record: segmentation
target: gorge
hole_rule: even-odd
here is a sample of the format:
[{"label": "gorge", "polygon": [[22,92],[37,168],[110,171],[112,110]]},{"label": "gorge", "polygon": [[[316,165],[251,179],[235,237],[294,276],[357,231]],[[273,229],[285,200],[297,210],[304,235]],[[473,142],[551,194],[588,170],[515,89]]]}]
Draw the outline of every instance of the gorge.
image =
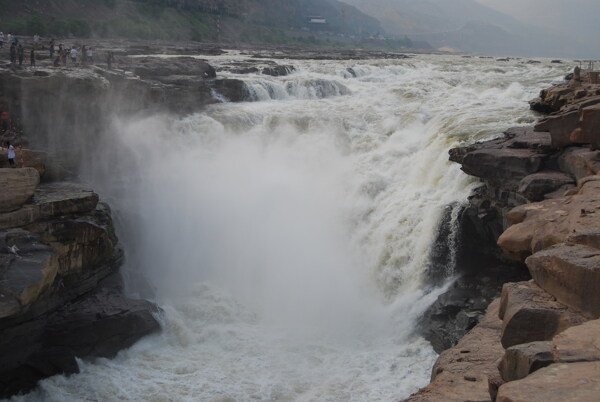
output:
[{"label": "gorge", "polygon": [[[19,113],[30,147],[48,152],[45,181],[74,180],[85,183],[110,205],[125,259],[122,269],[127,296],[148,298],[161,307],[161,332],[145,338],[113,359],[78,359],[80,374],[45,378],[33,392],[16,400],[138,399],[152,394],[159,400],[400,400],[426,385],[437,354],[421,335],[421,318],[467,263],[475,266],[459,243],[459,217],[470,194],[480,185],[447,159],[449,149],[496,137],[510,127],[532,124],[536,118],[526,105],[543,88],[561,80],[571,66],[540,60],[469,58],[457,56],[343,53],[294,57],[284,51],[197,49],[152,49],[139,47],[120,49],[115,72],[100,66],[82,69],[19,71],[2,70],[3,98]],[[495,295],[491,290],[472,306],[476,312],[460,330],[469,330]]]}]

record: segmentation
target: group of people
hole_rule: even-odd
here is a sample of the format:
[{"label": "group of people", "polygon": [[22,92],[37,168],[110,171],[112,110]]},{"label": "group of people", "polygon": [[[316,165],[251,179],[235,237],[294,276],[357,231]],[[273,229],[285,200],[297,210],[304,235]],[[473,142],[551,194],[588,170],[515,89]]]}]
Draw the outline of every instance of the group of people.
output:
[{"label": "group of people", "polygon": [[[25,50],[23,46],[20,42],[18,36],[9,34],[7,36],[8,41],[10,44],[10,60],[12,65],[16,65],[18,61],[19,67],[21,67],[25,58]],[[30,65],[35,68],[35,45],[36,41],[34,36],[34,47],[30,50],[29,54],[30,58]],[[4,42],[5,37],[3,32],[0,32],[0,48],[3,48]],[[39,36],[37,36],[38,40],[39,43]]]},{"label": "group of people", "polygon": [[78,50],[74,45],[69,49],[62,44],[58,44],[58,50],[56,51],[55,41],[52,38],[49,43],[49,53],[50,57],[53,61],[53,65],[56,67],[62,66],[67,67],[67,58],[71,58],[71,65],[77,65],[79,61],[81,65],[94,64],[94,51],[92,47],[87,47],[84,45]]}]

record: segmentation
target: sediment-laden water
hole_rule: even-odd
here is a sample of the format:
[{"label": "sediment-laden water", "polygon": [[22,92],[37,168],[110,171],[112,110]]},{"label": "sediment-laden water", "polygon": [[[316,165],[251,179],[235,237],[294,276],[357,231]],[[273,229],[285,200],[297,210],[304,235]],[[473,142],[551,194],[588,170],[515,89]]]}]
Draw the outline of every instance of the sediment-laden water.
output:
[{"label": "sediment-laden water", "polygon": [[[409,60],[335,61],[293,61],[298,70],[286,77],[224,74],[245,80],[253,101],[239,104],[223,103],[209,107],[205,112],[175,120],[167,115],[135,120],[124,116],[116,121],[99,154],[90,156],[83,171],[94,188],[111,204],[128,259],[124,268],[131,293],[152,296],[164,309],[162,334],[146,338],[113,360],[81,361],[82,373],[68,377],[58,376],[42,381],[39,389],[23,398],[50,401],[108,400],[199,401],[397,401],[426,384],[436,355],[426,341],[413,333],[417,319],[438,294],[423,283],[430,250],[444,206],[465,200],[474,183],[448,160],[448,148],[499,134],[505,128],[534,121],[525,102],[565,73],[565,66],[547,63],[529,64],[522,60],[499,62],[489,59],[431,56],[419,56]],[[215,65],[239,55],[214,58]],[[142,286],[140,272],[148,279]],[[443,267],[451,276],[452,266]]]}]

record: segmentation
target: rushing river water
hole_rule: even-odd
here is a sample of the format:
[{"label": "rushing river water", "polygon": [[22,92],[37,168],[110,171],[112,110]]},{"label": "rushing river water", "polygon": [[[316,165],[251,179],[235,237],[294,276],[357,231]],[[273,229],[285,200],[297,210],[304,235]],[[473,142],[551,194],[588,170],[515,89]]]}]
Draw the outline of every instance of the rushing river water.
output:
[{"label": "rushing river water", "polygon": [[[448,148],[499,134],[503,129],[535,120],[526,103],[543,87],[563,77],[567,67],[546,62],[531,65],[521,60],[500,63],[490,59],[420,56],[405,60],[338,61],[294,61],[297,71],[286,77],[223,74],[246,81],[253,102],[217,104],[178,121],[164,115],[135,121],[123,117],[104,147],[106,165],[92,159],[86,171],[90,182],[111,205],[128,258],[124,268],[132,294],[144,294],[138,275],[142,271],[163,310],[163,333],[144,339],[112,360],[81,361],[81,373],[70,377],[58,376],[42,381],[39,389],[23,398],[50,401],[107,400],[204,401],[398,401],[427,383],[436,356],[429,344],[414,333],[416,321],[440,292],[425,292],[424,274],[444,205],[465,201],[474,183],[448,160]],[[216,57],[210,62],[216,65],[238,55]]]}]

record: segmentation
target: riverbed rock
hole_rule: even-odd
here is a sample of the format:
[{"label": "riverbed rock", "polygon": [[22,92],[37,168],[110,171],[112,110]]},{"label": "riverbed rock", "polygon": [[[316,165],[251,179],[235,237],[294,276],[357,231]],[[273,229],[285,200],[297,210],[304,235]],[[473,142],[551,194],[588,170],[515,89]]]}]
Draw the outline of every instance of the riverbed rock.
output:
[{"label": "riverbed rock", "polygon": [[554,364],[539,370],[524,379],[507,383],[500,387],[496,402],[568,402],[597,401],[600,394],[600,362],[583,362],[570,364]]},{"label": "riverbed rock", "polygon": [[600,190],[600,176],[591,176],[579,183],[581,187],[576,194],[562,198],[546,200],[538,203],[527,204],[516,207],[507,214],[507,220],[510,227],[498,238],[498,244],[509,257],[521,260],[536,252],[566,241],[574,242],[584,240],[596,244],[600,244],[600,239],[593,240],[598,234],[598,227],[600,227],[600,204],[596,196]]},{"label": "riverbed rock", "polygon": [[558,148],[567,146],[573,143],[570,138],[571,134],[576,127],[579,121],[579,110],[571,110],[567,112],[549,116],[539,121],[535,126],[535,131],[545,132],[549,132],[551,137],[551,142],[553,146]]},{"label": "riverbed rock", "polygon": [[574,143],[580,143],[591,144],[597,150],[600,146],[600,104],[582,108],[579,113],[579,119],[578,124],[570,136],[570,140]]},{"label": "riverbed rock", "polygon": [[544,199],[545,195],[553,192],[559,189],[575,188],[575,180],[571,175],[557,171],[542,171],[524,177],[519,184],[517,192],[526,198],[531,201],[540,201]]},{"label": "riverbed rock", "polygon": [[573,244],[558,244],[554,246],[534,254],[526,260],[528,266],[533,278],[540,287],[555,297],[562,303],[575,309],[592,318],[600,318],[600,266],[600,250],[589,246]]},{"label": "riverbed rock", "polygon": [[443,352],[438,359],[432,370],[432,382],[427,386],[404,401],[411,402],[422,402],[445,401],[451,402],[478,401],[491,401],[488,388],[489,377],[497,376],[498,370],[496,366],[498,360],[502,357],[504,350],[499,341],[501,328],[501,322],[498,316],[499,300],[495,300],[489,307],[487,312],[481,322],[462,338],[456,347]]},{"label": "riverbed rock", "polygon": [[588,176],[600,174],[600,151],[591,150],[589,147],[570,147],[561,152],[558,158],[558,165],[561,171],[569,173],[579,180]]},{"label": "riverbed rock", "polygon": [[40,179],[39,174],[34,168],[9,168],[5,169],[0,169],[0,187],[2,190],[0,193],[0,213],[15,211],[20,208],[32,197]]},{"label": "riverbed rock", "polygon": [[516,381],[524,378],[533,372],[556,362],[553,355],[553,347],[552,343],[548,341],[542,342],[534,342],[512,346],[507,349],[499,365],[499,371],[504,382]]},{"label": "riverbed rock", "polygon": [[554,297],[543,290],[532,281],[526,282],[508,283],[503,286],[499,315],[502,320],[501,343],[506,348],[516,345],[533,342],[551,340],[554,336],[570,327],[586,322],[586,318],[557,301]]}]

